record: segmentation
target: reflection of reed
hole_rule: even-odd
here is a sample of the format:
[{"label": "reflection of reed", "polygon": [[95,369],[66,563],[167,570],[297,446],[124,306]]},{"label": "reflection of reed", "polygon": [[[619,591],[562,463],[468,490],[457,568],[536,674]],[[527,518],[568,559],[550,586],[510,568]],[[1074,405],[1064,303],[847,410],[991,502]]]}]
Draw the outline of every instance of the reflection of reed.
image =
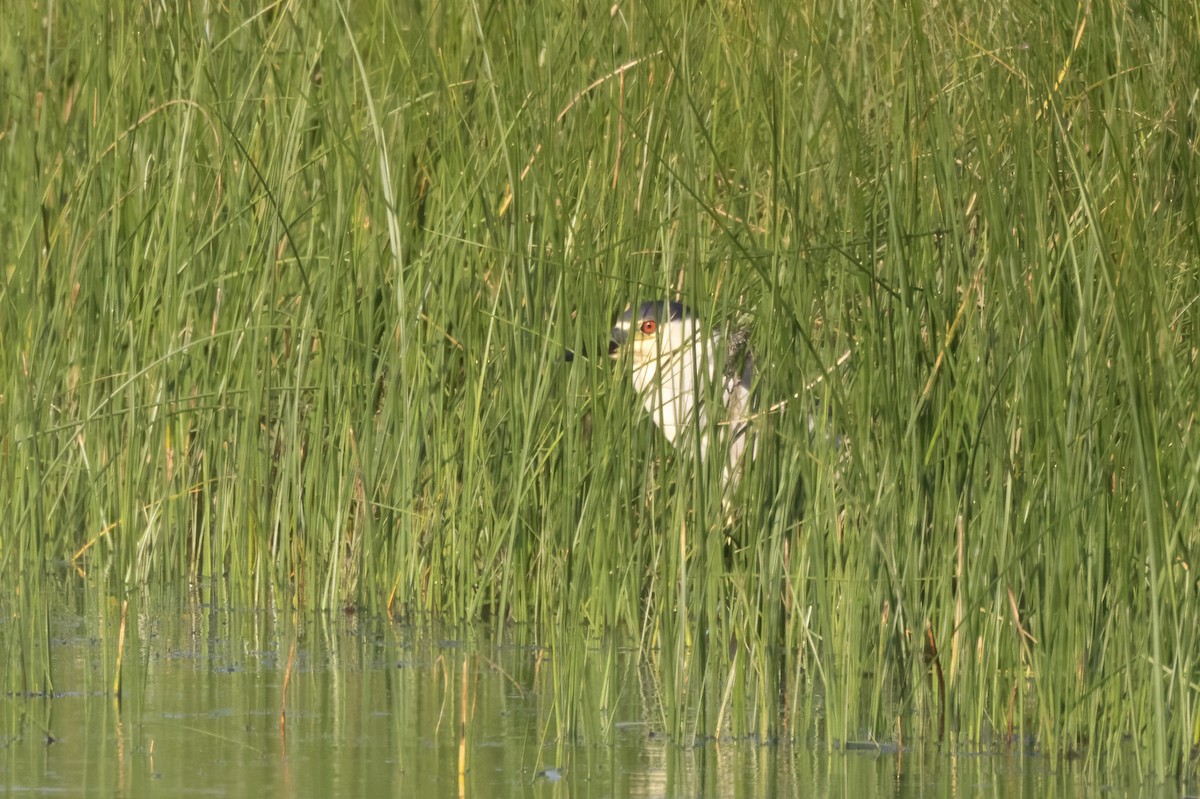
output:
[{"label": "reflection of reed", "polygon": [[461,664],[460,721],[460,727],[458,739],[458,796],[462,799],[466,798],[466,785],[465,778],[467,763],[467,730],[469,721],[468,682],[468,669],[467,662],[468,658],[464,657]]}]

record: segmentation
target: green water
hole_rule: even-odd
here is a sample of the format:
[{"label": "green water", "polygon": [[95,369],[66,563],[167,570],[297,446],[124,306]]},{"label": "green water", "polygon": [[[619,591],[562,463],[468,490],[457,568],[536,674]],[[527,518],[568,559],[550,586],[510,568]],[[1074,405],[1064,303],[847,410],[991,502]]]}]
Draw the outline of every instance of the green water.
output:
[{"label": "green water", "polygon": [[[39,663],[49,671],[52,688],[9,692],[2,700],[5,734],[0,755],[0,778],[9,793],[134,796],[629,796],[635,797],[756,796],[1004,796],[1180,796],[1179,786],[1096,784],[1073,765],[1029,755],[957,753],[932,749],[885,753],[729,741],[681,747],[659,734],[653,709],[660,704],[652,673],[616,643],[595,646],[598,669],[610,675],[594,698],[608,721],[600,740],[567,742],[546,739],[555,705],[549,653],[513,631],[505,642],[471,630],[396,624],[387,619],[213,608],[187,603],[128,610],[119,701],[112,690],[120,614],[115,602],[98,607],[53,611],[45,619],[48,637],[34,644],[23,676],[8,674],[8,685],[35,681]],[[22,631],[44,626],[8,613],[2,630],[9,648],[30,640]]]}]

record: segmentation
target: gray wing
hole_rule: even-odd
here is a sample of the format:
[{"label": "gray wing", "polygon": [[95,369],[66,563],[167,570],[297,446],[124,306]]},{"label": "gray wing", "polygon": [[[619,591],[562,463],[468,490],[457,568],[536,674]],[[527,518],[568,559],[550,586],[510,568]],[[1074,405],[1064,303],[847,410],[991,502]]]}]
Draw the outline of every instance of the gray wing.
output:
[{"label": "gray wing", "polygon": [[726,337],[727,351],[725,366],[725,375],[727,379],[736,379],[744,388],[749,389],[753,378],[753,353],[750,344],[750,328],[742,327],[730,330]]}]

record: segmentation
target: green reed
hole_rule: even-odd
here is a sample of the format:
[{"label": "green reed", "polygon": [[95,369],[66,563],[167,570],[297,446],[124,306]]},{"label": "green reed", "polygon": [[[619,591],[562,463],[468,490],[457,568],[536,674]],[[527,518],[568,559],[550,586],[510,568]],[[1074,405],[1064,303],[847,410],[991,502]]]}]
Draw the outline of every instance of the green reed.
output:
[{"label": "green reed", "polygon": [[[292,4],[217,10],[129,4],[10,8],[0,36],[0,241],[4,241],[0,365],[2,450],[0,576],[16,588],[22,624],[6,631],[11,691],[45,684],[51,670],[35,653],[37,599],[49,571],[98,582],[120,596],[149,585],[198,586],[217,602],[277,604],[534,625],[547,643],[557,700],[554,734],[607,735],[612,721],[578,703],[591,636],[619,636],[640,649],[658,685],[652,720],[680,739],[720,734],[829,744],[860,739],[977,742],[1105,759],[1132,737],[1144,774],[1189,773],[1198,732],[1196,577],[1197,467],[1194,444],[1197,270],[1196,5],[849,6],[817,2],[675,6]],[[717,326],[751,323],[759,371],[760,455],[739,487],[737,520],[727,528],[716,466],[699,467],[661,440],[605,352],[607,326],[628,300],[678,294]]]}]

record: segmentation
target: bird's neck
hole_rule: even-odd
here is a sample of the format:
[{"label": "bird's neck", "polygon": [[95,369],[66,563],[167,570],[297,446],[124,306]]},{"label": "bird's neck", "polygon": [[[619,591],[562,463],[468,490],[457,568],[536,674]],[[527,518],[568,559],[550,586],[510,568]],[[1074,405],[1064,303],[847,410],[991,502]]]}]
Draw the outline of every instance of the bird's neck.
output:
[{"label": "bird's neck", "polygon": [[715,375],[715,366],[713,354],[716,350],[717,338],[713,337],[702,347],[693,346],[690,341],[660,354],[658,358],[650,360],[634,368],[632,376],[635,388],[642,397],[644,406],[664,435],[674,444],[679,444],[680,437],[689,429],[702,429],[706,422],[702,392],[707,392]]}]

